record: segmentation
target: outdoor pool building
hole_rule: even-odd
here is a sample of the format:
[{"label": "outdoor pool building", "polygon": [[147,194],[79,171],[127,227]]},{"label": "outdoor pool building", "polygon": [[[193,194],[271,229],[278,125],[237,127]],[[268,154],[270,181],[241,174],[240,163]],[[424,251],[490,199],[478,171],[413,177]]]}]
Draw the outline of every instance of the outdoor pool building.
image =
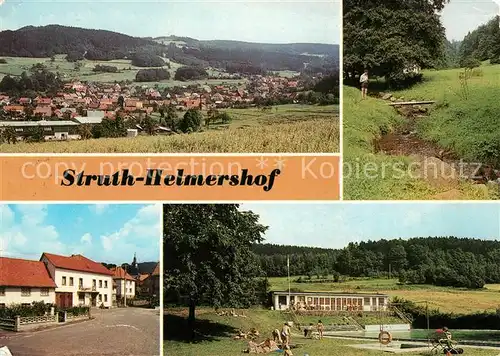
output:
[{"label": "outdoor pool building", "polygon": [[336,293],[322,292],[299,292],[277,291],[272,293],[273,306],[275,310],[286,310],[290,309],[299,310],[313,310],[336,311],[362,311],[366,312],[389,311],[389,295],[380,294]]}]

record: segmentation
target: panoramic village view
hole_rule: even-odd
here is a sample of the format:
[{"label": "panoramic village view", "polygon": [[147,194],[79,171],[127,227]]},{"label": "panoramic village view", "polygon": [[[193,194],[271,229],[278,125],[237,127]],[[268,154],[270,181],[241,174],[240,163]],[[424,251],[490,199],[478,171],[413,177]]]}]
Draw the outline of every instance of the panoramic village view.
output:
[{"label": "panoramic village view", "polygon": [[2,220],[0,234],[0,356],[74,355],[158,355],[160,351],[160,293],[159,235],[160,231],[160,206],[131,206],[53,205],[49,206],[27,205],[2,205],[0,209]]},{"label": "panoramic village view", "polygon": [[[118,10],[120,21],[102,16],[100,9],[91,2],[84,8],[93,14],[92,26],[68,19],[52,22],[64,9],[75,15],[76,10],[67,3],[44,6],[34,5],[41,13],[31,20],[15,10],[19,3],[6,1],[1,7],[8,14],[4,21],[9,27],[0,32],[0,152],[339,152],[338,102],[339,98],[339,4],[313,4],[317,9],[310,12],[314,22],[304,19],[304,29],[312,29],[306,37],[288,26],[294,26],[307,2],[293,7],[277,3],[272,5],[260,3],[236,4],[200,2],[197,7],[204,10],[192,12],[187,4],[157,3],[148,8],[148,14],[183,14],[188,10],[193,13],[188,21],[191,27],[167,21],[138,26],[130,25],[136,15],[146,12],[139,4],[126,4]],[[242,18],[238,25],[212,29],[211,15],[221,17],[243,11],[260,14],[259,29],[254,28],[253,20]],[[279,25],[283,30],[268,32]]]},{"label": "panoramic village view", "polygon": [[[345,199],[443,200],[496,199],[500,198],[500,127],[498,119],[500,90],[500,4],[499,0],[471,1],[445,0],[408,2],[404,0],[362,3],[354,0],[344,0],[343,5],[344,19],[343,114],[345,163],[353,172],[359,167],[378,167],[367,174],[354,172],[344,177]],[[388,16],[392,21],[373,21]]]},{"label": "panoramic village view", "polygon": [[371,356],[403,353],[411,356],[463,354],[477,356],[497,356],[500,352],[500,208],[497,204],[417,203],[373,204],[270,204],[164,205],[163,217],[164,263],[164,353],[169,356],[266,354],[273,355],[326,355]]}]

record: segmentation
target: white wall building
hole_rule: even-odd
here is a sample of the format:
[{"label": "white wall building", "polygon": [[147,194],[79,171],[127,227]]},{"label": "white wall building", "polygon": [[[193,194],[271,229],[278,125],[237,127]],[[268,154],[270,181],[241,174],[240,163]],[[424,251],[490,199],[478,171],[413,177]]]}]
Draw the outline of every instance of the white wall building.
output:
[{"label": "white wall building", "polygon": [[280,291],[276,292],[272,292],[273,305],[275,310],[286,310],[292,308],[296,310],[314,310],[337,311],[366,311],[364,312],[387,311],[389,308],[389,296],[382,294],[340,293],[330,292],[295,292]]},{"label": "white wall building", "polygon": [[14,304],[30,304],[34,302],[43,302],[51,304],[55,304],[55,291],[56,285],[50,276],[43,262],[20,259],[0,257],[0,307],[5,307]]},{"label": "white wall building", "polygon": [[135,279],[131,276],[121,267],[111,268],[111,272],[114,274],[113,279],[116,285],[115,293],[117,298],[121,298],[125,297],[128,299],[134,299],[136,292],[136,284]]},{"label": "white wall building", "polygon": [[60,307],[67,307],[83,305],[97,307],[103,305],[108,308],[112,306],[113,273],[101,264],[93,261],[81,255],[73,255],[68,257],[45,253],[41,257],[40,261],[44,263],[51,277],[55,282],[56,286],[55,293],[55,303]]}]

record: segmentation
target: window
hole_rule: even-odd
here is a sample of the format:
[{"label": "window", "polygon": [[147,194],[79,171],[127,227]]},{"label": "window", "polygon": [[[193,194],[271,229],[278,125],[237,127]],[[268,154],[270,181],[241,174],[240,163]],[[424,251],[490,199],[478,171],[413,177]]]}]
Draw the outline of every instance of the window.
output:
[{"label": "window", "polygon": [[73,277],[70,277],[69,280],[69,286],[73,286],[74,285],[74,281]]},{"label": "window", "polygon": [[104,302],[107,302],[107,294],[104,294]]},{"label": "window", "polygon": [[103,295],[99,294],[99,302],[102,302],[102,296]]},{"label": "window", "polygon": [[40,291],[40,295],[43,296],[49,296],[49,288],[41,288]]},{"label": "window", "polygon": [[95,289],[96,285],[96,281],[94,278],[92,281],[92,285]]},{"label": "window", "polygon": [[82,288],[83,286],[83,278],[79,278],[79,287]]},{"label": "window", "polygon": [[65,286],[66,286],[66,276],[63,276],[62,279],[62,285]]},{"label": "window", "polygon": [[99,288],[102,288],[102,280],[99,280]]},{"label": "window", "polygon": [[0,303],[0,309],[2,309],[6,307],[6,304],[4,303]]},{"label": "window", "polygon": [[104,284],[105,288],[108,288],[108,281],[105,281]]},{"label": "window", "polygon": [[0,287],[0,296],[5,296],[5,294],[6,288],[4,287]]},{"label": "window", "polygon": [[21,296],[30,296],[31,294],[31,288],[27,287],[29,288],[21,288]]}]

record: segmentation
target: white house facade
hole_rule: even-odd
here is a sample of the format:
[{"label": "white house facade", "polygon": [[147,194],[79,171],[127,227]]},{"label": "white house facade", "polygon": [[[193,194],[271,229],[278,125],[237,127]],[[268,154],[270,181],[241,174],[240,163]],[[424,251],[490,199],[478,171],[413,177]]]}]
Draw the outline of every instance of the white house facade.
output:
[{"label": "white house facade", "polygon": [[110,270],[113,274],[113,279],[115,283],[116,287],[115,289],[116,297],[120,298],[124,298],[131,299],[135,298],[136,290],[136,283],[135,279],[131,276],[121,267],[117,267]]},{"label": "white house facade", "polygon": [[34,302],[42,302],[51,304],[55,304],[55,291],[56,285],[50,276],[48,271],[42,262],[21,259],[0,257],[0,308],[15,304],[31,304]]},{"label": "white house facade", "polygon": [[55,289],[55,303],[60,307],[85,306],[98,307],[103,306],[108,308],[112,306],[113,278],[113,273],[101,264],[93,261],[81,255],[61,256],[52,254],[44,253],[39,261],[44,263],[51,277],[54,281],[57,287]]}]

